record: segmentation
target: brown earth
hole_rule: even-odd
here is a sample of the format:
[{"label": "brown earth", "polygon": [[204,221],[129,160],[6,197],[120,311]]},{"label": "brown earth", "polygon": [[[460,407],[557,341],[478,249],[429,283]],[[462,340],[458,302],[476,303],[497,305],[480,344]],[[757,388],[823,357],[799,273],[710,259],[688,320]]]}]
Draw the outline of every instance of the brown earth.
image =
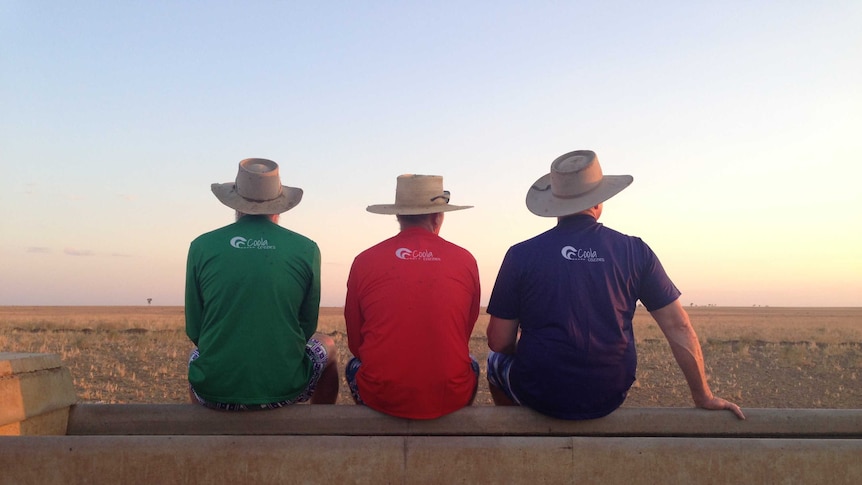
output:
[{"label": "brown earth", "polygon": [[[862,309],[750,309],[694,308],[689,310],[700,336],[711,386],[715,394],[736,402],[744,408],[862,408]],[[0,307],[0,351],[57,353],[71,370],[81,402],[134,403],[187,402],[186,359],[191,347],[182,329],[182,308],[162,307],[166,317],[156,315],[156,309],[129,307],[107,310],[101,307]],[[639,357],[638,378],[624,406],[631,407],[688,407],[692,405],[687,387],[664,339],[646,314],[639,314],[635,329]],[[340,309],[323,309],[320,329],[336,340],[342,366],[349,357]],[[480,319],[471,341],[471,351],[481,364],[483,374],[487,348],[484,333],[487,317]],[[481,380],[475,405],[492,405],[484,376]],[[351,404],[346,385],[342,382],[339,404]],[[75,312],[85,312],[87,316],[71,316]]]}]

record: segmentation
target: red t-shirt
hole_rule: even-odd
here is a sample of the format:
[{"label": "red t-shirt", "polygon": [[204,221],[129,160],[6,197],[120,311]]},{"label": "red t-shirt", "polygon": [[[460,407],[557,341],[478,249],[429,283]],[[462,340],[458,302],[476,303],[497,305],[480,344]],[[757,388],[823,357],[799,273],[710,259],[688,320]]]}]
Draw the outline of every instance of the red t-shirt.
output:
[{"label": "red t-shirt", "polygon": [[356,378],[361,397],[367,406],[390,415],[416,419],[432,419],[452,412],[467,405],[477,384],[469,355],[469,339],[479,313],[480,286],[476,261],[469,252],[422,228],[409,228],[361,253],[355,258],[348,278],[345,316],[350,350],[362,363]]}]

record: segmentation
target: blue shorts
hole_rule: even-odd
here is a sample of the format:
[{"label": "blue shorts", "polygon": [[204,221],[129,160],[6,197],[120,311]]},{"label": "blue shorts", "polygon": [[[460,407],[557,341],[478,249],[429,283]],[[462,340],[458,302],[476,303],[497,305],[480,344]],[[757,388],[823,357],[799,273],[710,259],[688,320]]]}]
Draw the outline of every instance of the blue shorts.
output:
[{"label": "blue shorts", "polygon": [[[316,339],[311,337],[306,345],[305,350],[306,354],[312,362],[312,372],[307,386],[300,395],[290,400],[263,404],[250,405],[234,403],[223,403],[208,401],[197,394],[193,387],[189,383],[189,388],[192,394],[199,404],[212,409],[230,411],[240,411],[264,409],[274,409],[294,404],[308,401],[312,396],[316,388],[317,384],[328,361],[328,356],[325,345]],[[189,364],[200,356],[199,351],[196,347],[192,352],[189,358]]]},{"label": "blue shorts", "polygon": [[[357,404],[364,404],[364,401],[361,399],[356,381],[356,375],[361,365],[361,361],[357,357],[352,357],[347,364],[345,370],[345,377],[352,396]],[[478,386],[478,378],[480,374],[480,368],[478,363],[474,357],[470,354],[471,363],[471,367],[477,379],[477,385],[473,392],[473,397],[470,401],[471,403],[475,396]]]},{"label": "blue shorts", "polygon": [[514,393],[511,387],[509,376],[511,367],[514,361],[514,356],[509,354],[504,354],[492,351],[489,351],[487,362],[487,376],[489,383],[500,389],[516,404],[521,405],[520,401]]}]

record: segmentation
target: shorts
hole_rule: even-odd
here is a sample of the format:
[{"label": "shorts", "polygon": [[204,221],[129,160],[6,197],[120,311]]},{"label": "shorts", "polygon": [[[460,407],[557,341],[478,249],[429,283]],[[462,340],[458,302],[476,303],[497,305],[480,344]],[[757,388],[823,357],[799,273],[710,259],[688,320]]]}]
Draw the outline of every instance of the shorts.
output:
[{"label": "shorts", "polygon": [[514,361],[514,356],[509,354],[504,354],[492,351],[489,351],[487,362],[487,376],[489,383],[500,389],[516,404],[521,405],[520,401],[514,393],[511,387],[509,376],[511,367]]},{"label": "shorts", "polygon": [[[316,339],[310,338],[304,350],[312,363],[312,370],[307,387],[296,397],[290,400],[261,404],[250,405],[235,403],[223,403],[208,401],[201,397],[189,383],[189,388],[192,394],[199,404],[212,409],[228,411],[241,411],[274,409],[294,404],[308,401],[312,396],[316,388],[317,384],[328,361],[328,356],[325,345]],[[199,350],[195,347],[189,358],[189,364],[199,357]]]},{"label": "shorts", "polygon": [[[356,375],[361,366],[361,362],[357,357],[352,357],[347,364],[345,370],[345,377],[352,396],[357,404],[364,404],[364,402],[361,398],[356,381]],[[478,380],[480,373],[480,368],[476,359],[470,354],[471,368],[475,375],[477,384],[473,391],[473,396],[470,401],[472,401],[477,391],[478,385]]]}]

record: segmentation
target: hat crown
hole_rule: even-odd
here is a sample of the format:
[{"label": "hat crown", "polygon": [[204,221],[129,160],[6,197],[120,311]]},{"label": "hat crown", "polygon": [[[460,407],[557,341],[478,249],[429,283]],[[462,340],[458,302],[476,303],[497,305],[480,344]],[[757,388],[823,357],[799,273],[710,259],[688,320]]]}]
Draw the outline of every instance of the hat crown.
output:
[{"label": "hat crown", "polygon": [[544,217],[560,217],[575,214],[595,206],[612,197],[632,183],[633,179],[630,175],[604,175],[595,152],[588,150],[579,150],[564,154],[551,162],[551,172],[539,178],[528,190],[526,201],[527,208],[534,214]]},{"label": "hat crown", "polygon": [[449,193],[443,189],[443,180],[442,176],[430,175],[406,174],[397,177],[395,201],[395,206],[414,207],[419,207],[426,206],[431,208],[435,205],[445,206],[449,199]]},{"label": "hat crown", "polygon": [[551,190],[554,196],[562,198],[568,198],[577,197],[593,190],[600,184],[603,178],[603,172],[594,152],[585,150],[568,153],[557,158],[551,163],[550,180]]},{"label": "hat crown", "polygon": [[279,174],[279,167],[274,161],[256,158],[251,158],[240,161],[235,184],[237,194],[248,200],[258,202],[274,200],[282,194],[282,186]]},{"label": "hat crown", "polygon": [[246,214],[279,214],[293,208],[301,201],[303,193],[301,188],[284,186],[281,183],[278,164],[272,160],[257,158],[251,158],[240,161],[237,175],[234,181],[225,183],[215,183],[211,185],[212,192],[222,203],[239,212]]},{"label": "hat crown", "polygon": [[443,189],[443,177],[438,175],[401,174],[396,179],[395,204],[379,204],[367,206],[366,211],[379,214],[412,215],[430,214],[471,208],[472,206],[449,205],[450,192]]}]

